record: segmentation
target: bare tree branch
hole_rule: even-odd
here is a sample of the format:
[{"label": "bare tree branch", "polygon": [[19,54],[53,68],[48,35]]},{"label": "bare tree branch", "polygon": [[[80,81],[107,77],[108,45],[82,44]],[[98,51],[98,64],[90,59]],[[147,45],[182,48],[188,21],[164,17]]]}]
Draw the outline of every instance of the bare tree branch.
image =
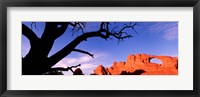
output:
[{"label": "bare tree branch", "polygon": [[[69,24],[69,22],[46,22],[46,24],[44,32],[42,36],[42,39],[54,40],[61,36],[62,35],[63,35],[67,28]],[[58,25],[62,26],[58,28]]]},{"label": "bare tree branch", "polygon": [[32,22],[31,24],[31,28],[33,31],[33,27],[32,27],[34,23],[34,25],[36,30],[38,30],[36,26],[36,22]]},{"label": "bare tree branch", "polygon": [[78,49],[74,49],[73,51],[83,53],[88,55],[92,57],[93,58],[94,58],[94,54],[92,54],[86,51]]},{"label": "bare tree branch", "polygon": [[95,37],[100,37],[104,38],[104,35],[100,33],[96,32],[87,32],[89,33],[85,33],[77,37],[62,49],[50,57],[49,56],[49,61],[51,61],[51,63],[55,64],[63,58],[69,54],[74,50],[76,46],[80,44],[80,43],[88,38]]},{"label": "bare tree branch", "polygon": [[49,39],[54,40],[53,37],[54,37],[54,33],[58,32],[56,31],[57,29],[57,24],[54,22],[46,22],[45,24],[45,28],[41,38],[43,40],[51,40]]},{"label": "bare tree branch", "polygon": [[22,34],[28,38],[31,44],[36,43],[34,42],[38,42],[39,38],[37,36],[31,29],[26,26],[27,25],[22,24]]},{"label": "bare tree branch", "polygon": [[55,70],[63,71],[67,71],[73,69],[71,68],[76,68],[82,65],[80,64],[79,64],[75,66],[71,66],[66,68],[59,67],[55,68],[51,68],[50,71],[57,71]]},{"label": "bare tree branch", "polygon": [[[26,67],[23,67],[26,74],[41,74],[46,71],[51,70],[50,68],[54,65],[72,52],[77,52],[81,53],[86,54],[94,58],[94,55],[87,51],[81,50],[76,48],[81,42],[85,41],[89,38],[98,37],[106,40],[109,39],[113,38],[118,39],[118,42],[123,41],[127,38],[133,37],[132,35],[127,32],[128,31],[132,30],[137,33],[134,28],[137,23],[125,23],[124,25],[120,25],[123,23],[120,23],[119,27],[117,27],[117,23],[113,22],[101,22],[99,27],[100,28],[95,31],[89,32],[85,32],[84,29],[86,25],[86,23],[82,22],[46,22],[44,31],[41,37],[41,39],[37,37],[35,33],[33,31],[23,24],[22,27],[22,34],[24,35],[30,40],[31,44],[30,56],[26,56],[23,60],[23,64],[25,65],[26,63]],[[69,26],[72,27],[72,35],[75,32],[81,33],[76,37],[71,42],[66,45],[60,50],[51,56],[49,58],[48,55],[53,46],[55,40],[65,33],[66,29],[71,29]],[[67,67],[69,68],[54,68],[54,70],[59,70],[66,71],[70,70],[73,72],[72,67]],[[28,69],[31,65],[31,68],[38,68],[40,65],[41,67],[36,71],[37,72],[28,70]],[[32,27],[34,23],[30,26]],[[32,45],[33,43],[37,45]],[[129,30],[126,29],[131,29]]]},{"label": "bare tree branch", "polygon": [[[75,51],[87,54],[91,56],[94,56],[91,54],[89,54],[89,52],[81,50],[77,50],[77,49],[74,48],[78,45],[83,41],[89,39],[87,38],[96,37],[100,37],[106,40],[110,38],[111,37],[116,37],[114,38],[118,39],[118,43],[120,41],[124,41],[125,38],[129,38],[134,36],[127,34],[126,33],[124,30],[132,27],[136,25],[125,25],[121,30],[120,28],[120,32],[119,30],[117,34],[117,32],[112,32],[108,30],[109,26],[108,28],[109,24],[110,23],[102,22],[98,31],[90,32],[86,32],[81,35],[77,37],[62,49],[50,57],[49,56],[49,60],[50,62],[55,64],[63,58],[72,52],[74,49],[76,50]],[[69,23],[70,25],[74,25],[75,26],[76,24]]]},{"label": "bare tree branch", "polygon": [[67,28],[69,24],[68,22],[66,23],[65,23],[61,22],[63,23],[59,23],[56,25],[61,25],[61,27],[56,29],[58,30],[57,31],[54,35],[54,39],[56,39],[62,35],[63,35]]},{"label": "bare tree branch", "polygon": [[75,66],[71,66],[66,68],[60,67],[52,68],[47,72],[43,73],[43,75],[55,75],[60,74],[58,75],[63,75],[62,72],[63,71],[69,71],[69,70],[73,73],[75,72],[71,69],[73,68],[76,68],[82,65],[80,64],[79,64]]},{"label": "bare tree branch", "polygon": [[77,22],[71,23],[72,22],[68,23],[73,27],[72,30],[72,37],[76,31],[77,32],[81,30],[82,33],[84,33],[84,30],[83,29],[85,28],[86,24],[85,22]]}]

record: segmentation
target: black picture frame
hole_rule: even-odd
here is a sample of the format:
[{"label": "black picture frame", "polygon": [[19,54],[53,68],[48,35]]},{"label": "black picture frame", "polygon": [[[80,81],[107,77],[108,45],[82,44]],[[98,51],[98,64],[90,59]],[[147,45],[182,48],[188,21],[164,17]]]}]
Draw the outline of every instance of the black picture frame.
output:
[{"label": "black picture frame", "polygon": [[[200,35],[199,36],[200,30],[200,0],[1,0],[0,3],[0,38],[0,93],[1,97],[87,97],[103,97],[101,96],[110,97],[200,97],[200,89],[199,91],[200,85],[199,86],[200,79],[199,81],[200,76],[199,55],[200,55],[199,51]],[[42,91],[38,90],[37,91],[23,90],[7,90],[7,7],[67,7],[89,7],[87,6],[93,7],[193,7],[193,16],[194,30],[193,35],[194,33],[193,42],[194,48],[193,57],[194,64],[193,79],[193,85],[194,89],[192,90],[70,90],[66,91],[46,90]]]}]

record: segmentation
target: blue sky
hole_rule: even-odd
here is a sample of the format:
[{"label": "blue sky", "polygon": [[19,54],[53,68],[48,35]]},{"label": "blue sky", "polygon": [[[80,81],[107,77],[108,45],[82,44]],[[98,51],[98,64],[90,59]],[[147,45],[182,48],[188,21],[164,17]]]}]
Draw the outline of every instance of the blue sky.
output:
[{"label": "blue sky", "polygon": [[[94,59],[89,56],[84,54],[74,52],[64,58],[53,67],[65,67],[73,65],[82,64],[80,68],[81,68],[84,74],[91,74],[95,68],[99,65],[102,65],[106,67],[110,67],[114,61],[126,61],[127,56],[130,54],[142,54],[144,53],[154,55],[161,55],[178,56],[178,22],[138,22],[138,25],[135,26],[135,30],[136,30],[138,34],[132,30],[127,28],[126,32],[131,34],[134,36],[131,38],[126,39],[122,42],[118,43],[119,42],[115,39],[110,40],[106,41],[102,39],[97,37],[88,39],[88,41],[81,42],[77,47],[79,49],[85,50],[93,54],[94,54]],[[67,44],[75,38],[81,34],[82,33],[74,33],[73,37],[72,34],[73,33],[69,33],[72,29],[70,28],[66,30],[67,33],[63,34],[61,37],[56,40],[49,54],[49,56],[50,56],[61,49]],[[24,36],[22,34],[22,57],[24,57],[28,52],[30,48],[30,45],[28,39]],[[43,30],[44,32],[45,23],[43,22],[37,22],[36,25],[36,29],[33,24],[32,30],[36,33],[37,37],[41,37]],[[85,32],[90,31],[96,30],[99,26],[99,22],[88,22],[84,30]],[[24,22],[22,23],[26,25],[30,28],[31,28],[31,22]],[[122,28],[122,26],[123,22],[115,24]],[[63,72],[66,74],[70,74],[70,72]]]}]

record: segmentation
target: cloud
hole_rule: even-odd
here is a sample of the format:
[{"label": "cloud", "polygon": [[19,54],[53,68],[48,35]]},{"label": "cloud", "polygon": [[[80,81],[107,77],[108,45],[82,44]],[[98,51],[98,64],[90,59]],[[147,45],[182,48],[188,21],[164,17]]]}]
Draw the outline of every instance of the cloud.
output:
[{"label": "cloud", "polygon": [[176,22],[159,22],[157,23],[151,23],[151,25],[146,25],[149,26],[148,29],[149,32],[152,33],[163,35],[161,37],[166,40],[174,40],[178,38],[178,23]]},{"label": "cloud", "polygon": [[91,64],[87,63],[85,64],[84,64],[80,67],[83,69],[88,69],[95,68],[97,65],[90,63]]},{"label": "cloud", "polygon": [[[54,67],[62,67],[66,68],[70,66],[74,66],[80,64],[82,65],[80,67],[84,74],[88,75],[92,73],[93,71],[97,66],[102,64],[104,65],[108,64],[106,62],[107,59],[108,61],[109,57],[108,59],[109,55],[105,53],[95,53],[95,58],[93,58],[87,55],[79,54],[78,53],[78,57],[67,57],[63,58],[63,59],[53,66]],[[71,75],[71,73],[64,72],[66,73],[63,74]]]},{"label": "cloud", "polygon": [[178,38],[178,27],[173,27],[169,28],[168,30],[166,30],[164,35],[163,38],[167,40],[173,40]]},{"label": "cloud", "polygon": [[74,66],[80,64],[84,64],[92,61],[93,59],[89,56],[84,55],[86,56],[80,56],[75,58],[74,56],[74,58],[70,58],[66,57],[64,58],[55,65],[54,68],[56,66],[57,67],[61,66],[62,67]]}]

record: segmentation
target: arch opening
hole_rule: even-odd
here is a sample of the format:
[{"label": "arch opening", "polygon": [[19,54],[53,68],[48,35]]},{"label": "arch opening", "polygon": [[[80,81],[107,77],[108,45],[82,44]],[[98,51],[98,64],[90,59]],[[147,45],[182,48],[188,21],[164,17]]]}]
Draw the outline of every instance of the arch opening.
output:
[{"label": "arch opening", "polygon": [[152,58],[151,60],[150,58],[150,63],[160,64],[164,63],[162,61],[156,58]]}]

